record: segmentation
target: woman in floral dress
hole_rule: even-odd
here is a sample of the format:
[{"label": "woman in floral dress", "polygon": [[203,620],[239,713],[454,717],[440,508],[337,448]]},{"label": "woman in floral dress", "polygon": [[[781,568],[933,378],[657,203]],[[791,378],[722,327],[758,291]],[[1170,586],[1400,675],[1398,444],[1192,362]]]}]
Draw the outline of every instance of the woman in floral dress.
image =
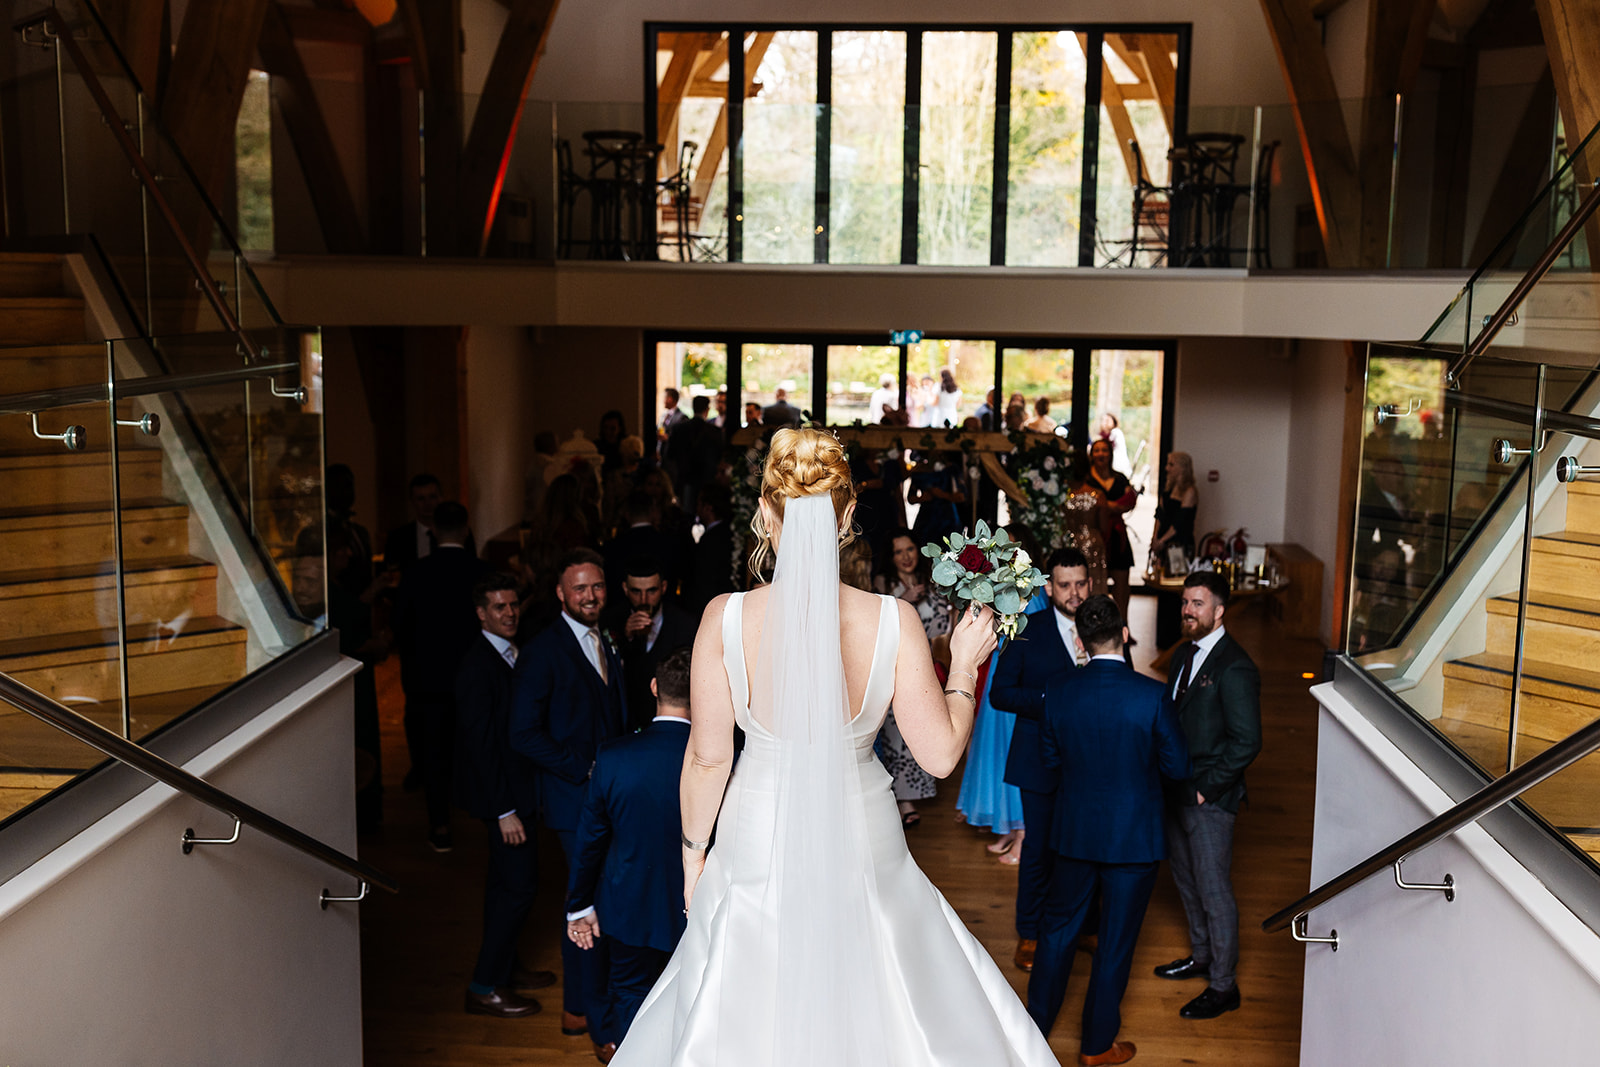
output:
[{"label": "woman in floral dress", "polygon": [[[950,605],[933,587],[931,581],[931,561],[920,553],[921,545],[910,530],[902,527],[890,536],[891,565],[886,575],[880,577],[880,591],[906,601],[914,606],[933,649],[936,669],[944,681],[940,660],[948,661],[948,639],[953,627],[953,611]],[[910,753],[900,733],[891,707],[879,736],[878,748],[886,769],[894,778],[893,789],[905,827],[910,828],[921,822],[914,802],[932,798],[936,793],[935,779],[918,765]]]}]

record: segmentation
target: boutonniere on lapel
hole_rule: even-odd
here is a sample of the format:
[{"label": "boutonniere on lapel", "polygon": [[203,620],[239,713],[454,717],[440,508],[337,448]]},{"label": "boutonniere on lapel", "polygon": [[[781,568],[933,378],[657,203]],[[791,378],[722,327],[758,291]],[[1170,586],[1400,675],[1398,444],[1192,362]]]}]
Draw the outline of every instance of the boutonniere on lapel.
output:
[{"label": "boutonniere on lapel", "polygon": [[610,629],[600,629],[603,643],[612,655],[620,656],[619,648],[614,635]]}]

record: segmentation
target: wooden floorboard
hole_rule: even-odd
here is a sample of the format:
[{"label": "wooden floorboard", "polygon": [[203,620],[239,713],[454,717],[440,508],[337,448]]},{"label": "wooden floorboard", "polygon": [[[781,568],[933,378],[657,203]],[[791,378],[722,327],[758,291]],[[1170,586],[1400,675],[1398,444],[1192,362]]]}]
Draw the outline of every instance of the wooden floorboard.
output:
[{"label": "wooden floorboard", "polygon": [[[1290,1067],[1298,1063],[1304,949],[1286,935],[1261,934],[1259,921],[1308,890],[1315,767],[1316,706],[1302,673],[1320,670],[1322,646],[1284,636],[1253,606],[1228,618],[1228,626],[1262,666],[1264,751],[1249,773],[1252,801],[1238,819],[1234,870],[1241,915],[1240,1011],[1206,1022],[1181,1020],[1176,1011],[1203,987],[1199,982],[1173,983],[1154,978],[1150,969],[1187,953],[1186,926],[1169,877],[1163,869],[1136,952],[1121,1036],[1138,1044],[1137,1064],[1210,1064],[1234,1067]],[[462,1002],[478,939],[485,849],[480,825],[458,815],[454,852],[436,856],[425,845],[422,797],[399,790],[406,765],[397,668],[392,661],[379,668],[386,789],[386,824],[380,836],[362,841],[361,856],[398,879],[400,895],[377,893],[361,905],[364,1025],[367,1064],[424,1067],[596,1063],[587,1037],[567,1038],[559,1032],[559,986],[541,992],[545,1010],[533,1018],[505,1021],[464,1014]],[[1023,995],[1027,976],[1011,968],[1015,869],[999,865],[983,848],[992,837],[955,821],[954,802],[962,772],[960,768],[924,807],[923,823],[908,836],[918,861]],[[528,965],[559,972],[558,937],[564,867],[553,836],[542,835],[543,891],[522,943]],[[1075,1064],[1088,957],[1081,954],[1051,1044],[1062,1064]],[[1153,654],[1153,599],[1134,598],[1135,663],[1144,668]]]}]

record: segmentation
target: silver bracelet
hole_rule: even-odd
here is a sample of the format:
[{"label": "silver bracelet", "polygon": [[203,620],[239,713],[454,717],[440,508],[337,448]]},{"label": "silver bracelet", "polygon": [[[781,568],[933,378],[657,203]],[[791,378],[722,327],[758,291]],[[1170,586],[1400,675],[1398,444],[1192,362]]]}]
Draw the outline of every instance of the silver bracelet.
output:
[{"label": "silver bracelet", "polygon": [[952,670],[950,674],[960,674],[965,675],[970,678],[976,683],[976,675],[971,672],[963,670]]},{"label": "silver bracelet", "polygon": [[680,839],[684,848],[695,851],[705,851],[709,845],[709,839],[705,841],[694,841],[690,839],[680,829]]},{"label": "silver bracelet", "polygon": [[959,689],[949,688],[944,690],[945,695],[959,695],[965,697],[976,705],[977,701],[973,693]]}]

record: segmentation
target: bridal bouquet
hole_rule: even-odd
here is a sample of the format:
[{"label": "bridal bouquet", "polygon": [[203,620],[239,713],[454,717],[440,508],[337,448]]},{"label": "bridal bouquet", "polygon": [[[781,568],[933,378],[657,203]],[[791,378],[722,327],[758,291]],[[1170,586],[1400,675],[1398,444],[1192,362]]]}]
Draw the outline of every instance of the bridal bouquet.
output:
[{"label": "bridal bouquet", "polygon": [[987,524],[980,519],[969,537],[960,532],[950,534],[944,545],[928,544],[921,549],[923,554],[935,560],[932,570],[931,581],[945,599],[961,602],[962,606],[990,605],[999,617],[998,632],[1008,638],[1015,638],[1026,626],[1025,608],[1035,590],[1043,586],[1047,579],[1032,563],[1028,553],[1001,528],[991,532]]}]

